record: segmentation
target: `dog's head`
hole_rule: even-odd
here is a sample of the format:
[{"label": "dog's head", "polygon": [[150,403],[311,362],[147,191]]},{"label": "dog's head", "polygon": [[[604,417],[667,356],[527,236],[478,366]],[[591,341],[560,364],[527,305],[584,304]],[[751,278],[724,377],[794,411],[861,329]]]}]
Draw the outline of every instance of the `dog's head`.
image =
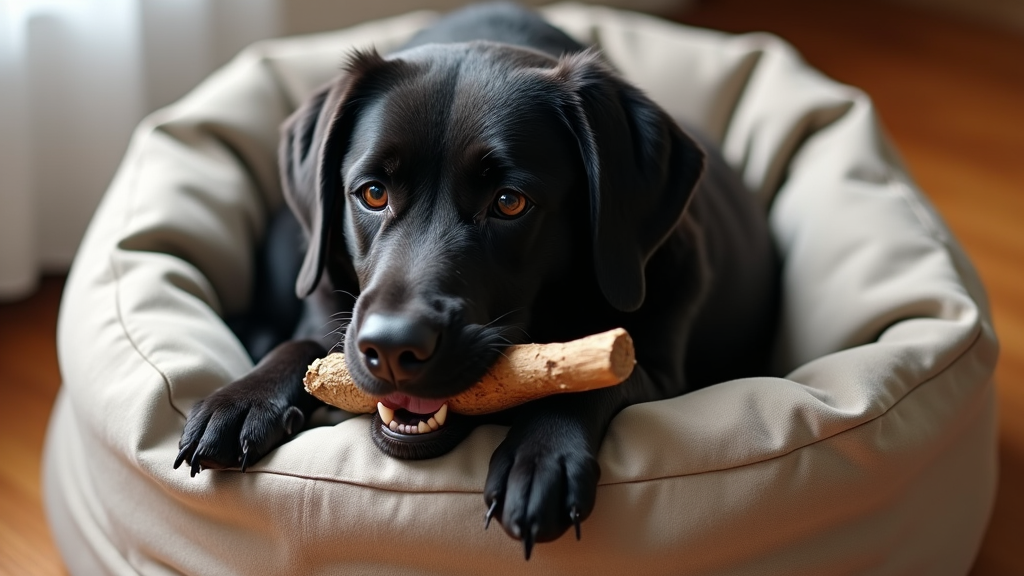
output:
[{"label": "dog's head", "polygon": [[372,51],[353,54],[342,76],[312,99],[286,123],[281,154],[286,198],[308,234],[309,246],[297,283],[298,294],[305,297],[320,285],[357,287],[359,294],[343,346],[352,377],[366,392],[386,399],[381,421],[375,420],[374,439],[386,453],[401,457],[432,457],[448,451],[462,438],[456,427],[444,422],[444,400],[476,383],[503,348],[528,334],[542,295],[553,288],[589,285],[610,307],[626,313],[638,309],[645,298],[644,265],[682,216],[703,165],[703,154],[661,109],[608,68],[593,51],[554,58],[526,49],[484,42],[421,46],[385,58]]}]

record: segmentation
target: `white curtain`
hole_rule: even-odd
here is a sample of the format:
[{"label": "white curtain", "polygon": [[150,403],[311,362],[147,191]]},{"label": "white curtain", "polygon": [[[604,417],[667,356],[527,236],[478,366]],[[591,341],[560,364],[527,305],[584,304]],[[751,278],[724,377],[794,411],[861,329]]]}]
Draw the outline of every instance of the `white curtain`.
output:
[{"label": "white curtain", "polygon": [[[0,301],[16,299],[32,292],[41,273],[66,271],[90,219],[125,150],[132,129],[146,113],[175,100],[250,42],[270,36],[327,30],[420,8],[450,10],[470,0],[181,0],[0,0]],[[602,0],[607,4],[649,12],[678,12],[687,0]],[[542,4],[547,0],[524,0],[528,4]]]},{"label": "white curtain", "polygon": [[0,300],[14,299],[31,292],[41,272],[66,270],[91,216],[123,155],[131,130],[146,113],[178,98],[247,43],[279,33],[279,6],[276,0],[0,0]]}]

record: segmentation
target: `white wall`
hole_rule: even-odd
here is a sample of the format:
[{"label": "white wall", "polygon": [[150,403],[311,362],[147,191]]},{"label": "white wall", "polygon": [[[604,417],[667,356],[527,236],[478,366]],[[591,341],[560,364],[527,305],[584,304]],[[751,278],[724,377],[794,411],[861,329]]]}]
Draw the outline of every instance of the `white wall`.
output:
[{"label": "white wall", "polygon": [[66,271],[90,219],[125,150],[131,132],[145,114],[176,99],[249,42],[280,33],[280,7],[276,0],[0,0],[0,300],[11,300],[32,292],[40,273]]},{"label": "white wall", "polygon": [[[377,18],[423,8],[449,10],[467,2],[457,0],[0,0],[0,301],[14,299],[31,293],[41,273],[66,271],[90,219],[125,150],[132,129],[146,113],[176,100],[247,44],[266,37],[334,29]],[[619,6],[656,13],[677,10],[689,0],[606,0]]]}]

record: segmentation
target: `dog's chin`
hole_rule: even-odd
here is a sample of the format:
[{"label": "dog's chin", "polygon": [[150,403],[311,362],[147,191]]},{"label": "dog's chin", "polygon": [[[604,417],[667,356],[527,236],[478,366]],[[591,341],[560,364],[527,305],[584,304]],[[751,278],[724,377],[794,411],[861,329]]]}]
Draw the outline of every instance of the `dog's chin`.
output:
[{"label": "dog's chin", "polygon": [[417,460],[439,457],[449,452],[469,434],[472,428],[469,418],[458,414],[449,414],[444,425],[435,430],[423,432],[409,433],[398,430],[394,430],[384,423],[379,413],[374,413],[371,419],[371,437],[378,448],[386,455],[402,459]]}]

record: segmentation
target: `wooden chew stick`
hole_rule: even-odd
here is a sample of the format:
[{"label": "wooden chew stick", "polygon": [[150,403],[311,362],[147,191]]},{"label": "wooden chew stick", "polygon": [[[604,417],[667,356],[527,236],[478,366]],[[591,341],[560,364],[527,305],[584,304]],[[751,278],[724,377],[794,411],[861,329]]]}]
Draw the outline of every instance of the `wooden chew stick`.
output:
[{"label": "wooden chew stick", "polygon": [[[565,343],[531,344],[508,347],[478,383],[448,401],[449,409],[459,414],[472,415],[492,413],[557,393],[578,392],[617,385],[629,376],[635,366],[635,355],[632,340],[624,329],[619,328]],[[355,384],[348,373],[343,354],[335,353],[312,362],[303,380],[307,391],[327,403],[353,413],[373,413],[379,400],[364,393]]]}]

